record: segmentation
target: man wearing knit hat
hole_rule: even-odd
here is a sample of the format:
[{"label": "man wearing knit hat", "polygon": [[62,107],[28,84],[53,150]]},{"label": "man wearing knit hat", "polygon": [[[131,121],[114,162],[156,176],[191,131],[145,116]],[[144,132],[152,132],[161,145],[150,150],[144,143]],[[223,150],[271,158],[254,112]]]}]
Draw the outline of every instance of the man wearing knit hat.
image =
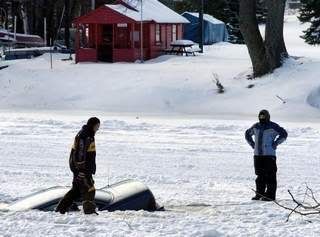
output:
[{"label": "man wearing knit hat", "polygon": [[[245,137],[248,143],[254,150],[254,164],[255,172],[257,176],[256,181],[256,195],[251,199],[254,200],[272,201],[276,199],[277,180],[276,175],[277,170],[276,159],[276,150],[278,146],[286,140],[288,135],[285,129],[270,120],[270,114],[267,110],[263,110],[258,114],[259,122],[255,124],[245,132]],[[255,139],[253,140],[252,135]]]},{"label": "man wearing knit hat", "polygon": [[83,210],[85,214],[91,214],[96,213],[96,206],[94,200],[95,196],[95,192],[94,181],[92,176],[96,171],[96,164],[95,160],[96,156],[95,139],[94,137],[100,126],[100,120],[95,117],[91,117],[78,133],[75,138],[73,146],[71,152],[69,160],[69,164],[70,168],[73,173],[73,180],[71,189],[58,204],[56,211],[62,214],[68,211],[71,206],[72,206],[73,202],[81,198],[83,202]]}]

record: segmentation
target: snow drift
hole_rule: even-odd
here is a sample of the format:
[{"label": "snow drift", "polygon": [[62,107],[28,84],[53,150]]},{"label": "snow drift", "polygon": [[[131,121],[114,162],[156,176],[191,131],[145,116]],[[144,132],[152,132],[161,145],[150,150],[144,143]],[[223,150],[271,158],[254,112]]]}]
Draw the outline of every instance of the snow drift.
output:
[{"label": "snow drift", "polygon": [[[272,115],[277,117],[318,119],[320,115],[318,110],[319,100],[319,93],[320,80],[318,76],[320,72],[320,49],[306,45],[300,37],[305,26],[301,26],[294,15],[286,18],[285,29],[285,36],[290,55],[297,56],[288,60],[283,67],[259,80],[247,80],[246,76],[250,71],[251,66],[246,46],[222,43],[206,47],[205,54],[194,57],[164,56],[139,64],[118,63],[114,64],[94,63],[75,64],[71,61],[61,61],[66,55],[54,54],[53,70],[50,69],[50,56],[46,55],[35,59],[10,62],[10,67],[0,71],[0,109],[53,110],[95,110],[120,113],[148,114],[191,114],[217,116],[256,116],[257,111],[263,108],[269,109]],[[213,78],[212,73],[217,73],[226,90],[226,94],[218,94]]]}]

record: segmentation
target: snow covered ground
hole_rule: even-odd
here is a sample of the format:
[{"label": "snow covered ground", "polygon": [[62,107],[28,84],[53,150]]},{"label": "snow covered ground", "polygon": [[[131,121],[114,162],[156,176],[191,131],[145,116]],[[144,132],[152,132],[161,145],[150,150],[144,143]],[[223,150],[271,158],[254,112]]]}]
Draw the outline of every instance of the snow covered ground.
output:
[{"label": "snow covered ground", "polygon": [[[143,65],[126,63],[108,64],[84,63],[75,65],[72,61],[60,61],[68,55],[55,55],[53,65],[54,69],[50,70],[49,54],[32,60],[17,60],[8,68],[0,71],[0,109],[82,110],[95,110],[121,113],[155,114],[182,114],[221,115],[234,117],[255,115],[257,111],[263,107],[270,109],[274,115],[285,118],[289,112],[292,118],[298,117],[319,118],[318,110],[320,94],[319,90],[320,86],[319,73],[320,51],[318,47],[308,46],[299,37],[306,26],[300,25],[295,16],[288,16],[286,20],[285,33],[289,53],[299,58],[288,60],[284,67],[263,79],[252,81],[246,80],[246,76],[250,71],[251,66],[247,51],[246,46],[223,43],[206,47],[206,54],[195,57],[164,56],[147,62]],[[222,95],[217,94],[212,73],[218,73],[222,84],[226,87],[226,93]],[[277,95],[286,100],[286,105],[278,99]],[[246,88],[251,84],[255,86],[251,89]]]},{"label": "snow covered ground", "polygon": [[[210,119],[181,119],[123,117],[98,114],[103,120],[102,129],[97,136],[97,162],[96,187],[106,186],[109,175],[111,183],[129,178],[136,179],[148,184],[159,202],[170,211],[153,213],[141,212],[126,212],[102,213],[98,216],[87,217],[80,213],[75,213],[64,215],[35,211],[1,214],[0,219],[0,232],[2,236],[144,236],[317,236],[320,230],[320,217],[304,218],[293,216],[289,223],[285,223],[287,212],[272,203],[253,202],[249,200],[254,193],[250,189],[255,186],[252,163],[252,151],[244,141],[243,132],[250,125],[251,121],[214,120]],[[69,185],[72,178],[68,166],[68,156],[72,138],[87,116],[82,115],[62,115],[43,113],[1,113],[0,118],[0,141],[1,145],[0,174],[0,202],[11,201],[18,197],[55,185]],[[296,195],[303,194],[305,181],[316,193],[320,193],[319,175],[319,156],[320,124],[282,122],[289,131],[290,139],[279,150],[279,201],[292,206],[286,190],[291,189]]]},{"label": "snow covered ground", "polygon": [[[55,55],[54,70],[50,70],[48,55],[36,59],[9,62],[10,67],[0,71],[0,202],[9,202],[33,192],[55,185],[70,185],[71,175],[68,169],[68,157],[72,139],[84,121],[93,114],[100,117],[103,122],[101,130],[97,136],[97,164],[96,187],[105,186],[109,177],[111,183],[130,178],[142,181],[150,187],[159,202],[167,208],[167,212],[125,212],[105,213],[88,217],[78,213],[63,215],[34,211],[0,214],[0,236],[212,236],[318,236],[320,232],[320,216],[304,218],[295,215],[286,223],[287,212],[272,203],[251,202],[254,177],[251,148],[244,142],[244,131],[255,121],[258,110],[265,108],[270,109],[272,117],[289,131],[289,139],[278,150],[279,184],[278,198],[283,204],[292,205],[287,189],[302,199],[306,182],[320,196],[319,170],[320,108],[320,48],[305,45],[299,36],[305,27],[301,25],[291,16],[286,18],[285,33],[289,53],[297,58],[288,60],[283,68],[260,80],[249,81],[245,79],[250,69],[250,63],[245,46],[222,44],[206,47],[206,54],[195,57],[183,57],[165,56],[142,64],[77,64],[60,60],[63,55]],[[212,80],[212,72],[218,73],[226,90],[226,94],[218,95]],[[285,105],[278,99],[277,95],[286,100]],[[251,84],[255,85],[251,90],[246,87]]]}]

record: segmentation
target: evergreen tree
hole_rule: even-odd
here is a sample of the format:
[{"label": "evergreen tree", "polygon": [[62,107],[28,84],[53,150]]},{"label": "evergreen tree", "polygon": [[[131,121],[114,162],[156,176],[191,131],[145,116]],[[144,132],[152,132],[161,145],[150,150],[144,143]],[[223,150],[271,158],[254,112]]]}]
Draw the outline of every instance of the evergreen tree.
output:
[{"label": "evergreen tree", "polygon": [[[224,10],[227,17],[226,22],[229,34],[229,42],[237,44],[244,44],[244,40],[242,35],[240,31],[239,20],[239,0],[226,0],[227,6]],[[267,10],[265,2],[265,0],[257,0],[257,9],[256,13],[257,19],[259,23],[265,23],[267,14]]]},{"label": "evergreen tree", "polygon": [[302,5],[299,12],[300,14],[298,18],[303,23],[311,23],[311,25],[307,30],[303,31],[305,33],[302,37],[307,43],[313,45],[320,44],[320,1],[318,0],[301,0]]},{"label": "evergreen tree", "polygon": [[240,30],[239,21],[239,0],[226,0],[227,5],[225,9],[224,10],[227,17],[226,24],[228,30],[229,36],[229,41],[230,43],[239,44],[244,44],[244,40]]},{"label": "evergreen tree", "polygon": [[[177,12],[181,14],[186,11],[191,12],[198,12],[200,7],[200,0],[185,0],[181,1],[165,0],[159,0],[163,3]],[[205,13],[213,16],[218,19],[223,21],[226,20],[226,16],[223,10],[224,9],[226,5],[225,0],[216,0],[214,1],[210,0],[204,0],[204,11]]]}]

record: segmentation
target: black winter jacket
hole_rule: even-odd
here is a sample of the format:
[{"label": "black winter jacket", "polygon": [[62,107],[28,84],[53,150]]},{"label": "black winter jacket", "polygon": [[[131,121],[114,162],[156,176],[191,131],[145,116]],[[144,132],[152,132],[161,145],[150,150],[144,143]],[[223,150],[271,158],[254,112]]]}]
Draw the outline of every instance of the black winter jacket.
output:
[{"label": "black winter jacket", "polygon": [[96,161],[95,163],[96,155],[96,150],[95,145],[94,132],[90,130],[88,126],[84,125],[77,135],[76,135],[70,156],[69,161],[70,168],[74,175],[79,175],[77,174],[82,173],[86,175],[90,175],[95,174],[96,170]]}]

